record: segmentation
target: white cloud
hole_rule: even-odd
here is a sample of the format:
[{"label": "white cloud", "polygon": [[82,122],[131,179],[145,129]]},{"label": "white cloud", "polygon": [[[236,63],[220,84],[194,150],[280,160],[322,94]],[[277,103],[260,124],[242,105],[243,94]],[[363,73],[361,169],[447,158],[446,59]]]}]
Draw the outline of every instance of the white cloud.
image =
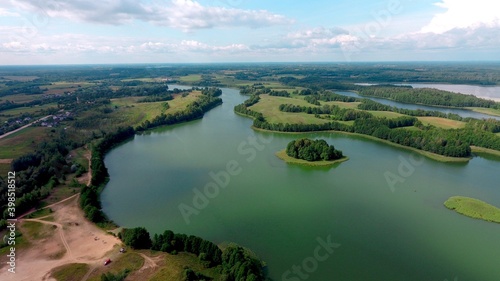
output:
[{"label": "white cloud", "polygon": [[0,8],[0,16],[5,17],[20,17],[20,15],[18,13],[10,11],[4,8]]},{"label": "white cloud", "polygon": [[350,44],[351,42],[359,40],[356,36],[351,35],[347,30],[340,28],[330,28],[319,27],[290,33],[284,38],[285,42],[288,41],[291,46],[296,47],[338,47],[345,44]]},{"label": "white cloud", "polygon": [[449,31],[455,28],[465,28],[482,26],[500,27],[500,2],[495,0],[440,0],[442,1],[434,4],[437,6],[447,10],[442,13],[436,14],[432,19],[428,25],[424,26],[421,30],[422,33],[432,32],[439,34]]},{"label": "white cloud", "polygon": [[281,15],[264,10],[247,10],[231,8],[204,6],[193,0],[182,0],[160,1],[109,0],[92,1],[84,0],[60,1],[47,1],[42,3],[37,0],[18,0],[12,3],[19,8],[36,13],[46,14],[51,17],[95,23],[118,25],[128,24],[134,21],[150,22],[162,26],[166,26],[187,31],[199,29],[221,27],[236,27],[241,26],[255,28],[293,23],[293,21]]}]

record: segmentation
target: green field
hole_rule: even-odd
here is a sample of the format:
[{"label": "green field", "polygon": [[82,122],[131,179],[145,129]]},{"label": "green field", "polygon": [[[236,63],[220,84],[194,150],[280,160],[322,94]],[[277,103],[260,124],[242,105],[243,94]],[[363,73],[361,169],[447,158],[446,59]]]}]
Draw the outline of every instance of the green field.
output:
[{"label": "green field", "polygon": [[165,255],[165,261],[166,265],[161,267],[148,281],[183,281],[183,273],[185,268],[190,268],[196,272],[202,273],[203,275],[208,276],[212,278],[212,280],[222,280],[220,275],[220,267],[206,268],[201,264],[196,256],[192,254],[182,252],[176,255],[172,255],[168,254]]},{"label": "green field", "polygon": [[465,122],[448,119],[444,118],[436,117],[418,117],[419,120],[425,125],[433,125],[433,126],[442,128],[447,129],[453,129],[464,128],[466,124]]},{"label": "green field", "polygon": [[297,159],[289,156],[287,155],[285,150],[281,150],[275,154],[277,157],[289,164],[294,164],[306,166],[317,167],[331,167],[338,163],[340,163],[348,160],[348,157],[345,157],[345,156],[340,159],[331,161],[309,161],[301,159]]},{"label": "green field", "polygon": [[29,76],[15,75],[10,76],[8,75],[4,75],[0,77],[1,78],[7,80],[16,81],[25,82],[32,81],[39,78],[38,76]]},{"label": "green field", "polygon": [[475,107],[470,107],[466,109],[469,109],[476,112],[492,115],[496,116],[500,116],[500,110],[498,109],[487,108]]},{"label": "green field", "polygon": [[344,108],[357,109],[360,102],[344,102],[332,101],[330,102],[320,102],[322,106],[323,105],[335,105],[341,107],[339,108]]},{"label": "green field", "polygon": [[49,128],[41,127],[29,127],[14,134],[8,136],[0,140],[0,159],[14,159],[30,152],[34,151],[38,143],[39,143],[45,139],[51,137],[46,133],[49,132]]},{"label": "green field", "polygon": [[116,107],[118,108],[109,114],[113,125],[129,125],[136,126],[147,120],[151,120],[162,113],[168,114],[169,113],[174,113],[182,110],[190,103],[195,101],[201,93],[199,92],[192,92],[187,97],[183,97],[180,95],[176,95],[173,100],[168,101],[170,108],[166,110],[162,109],[165,102],[137,103],[142,97],[130,97],[115,99],[112,100],[112,107]]},{"label": "green field", "polygon": [[[93,271],[90,276],[88,280],[91,281],[98,281],[102,280],[100,276],[104,273],[111,273],[116,275],[127,269],[132,273],[140,269],[144,264],[144,258],[136,252],[126,252],[128,253],[121,254],[108,265],[105,267],[98,267],[97,270]],[[115,250],[118,252],[118,249]]]},{"label": "green field", "polygon": [[57,108],[57,104],[55,103],[49,103],[51,104],[46,104],[39,106],[27,107],[23,107],[11,109],[3,111],[1,111],[1,114],[6,115],[13,117],[18,115],[22,115],[24,113],[36,114],[38,111],[38,113],[42,110],[48,109],[51,108]]},{"label": "green field", "polygon": [[307,124],[319,124],[328,122],[329,121],[317,118],[313,115],[304,113],[297,113],[283,112],[279,111],[279,105],[284,104],[292,104],[302,106],[312,106],[312,105],[301,99],[288,98],[284,97],[278,97],[266,95],[260,95],[260,101],[256,104],[250,107],[249,109],[262,113],[268,122],[273,123]]},{"label": "green field", "polygon": [[83,278],[90,268],[91,267],[87,264],[77,263],[73,263],[65,265],[53,269],[52,272],[51,276],[57,280],[58,281],[79,281]]},{"label": "green field", "polygon": [[0,101],[10,101],[14,102],[19,103],[29,102],[34,100],[41,99],[43,95],[34,95],[18,94],[14,94],[16,95],[12,95],[4,96],[0,97]]},{"label": "green field", "polygon": [[455,196],[450,198],[443,204],[449,209],[454,210],[458,213],[472,218],[479,219],[492,222],[500,223],[500,209],[487,203],[477,199],[459,196]]},{"label": "green field", "polygon": [[399,113],[387,111],[366,111],[372,114],[373,116],[383,118],[391,119],[403,116],[405,115]]},{"label": "green field", "polygon": [[201,75],[197,74],[190,74],[190,75],[179,77],[179,80],[183,82],[189,83],[198,82],[202,80]]}]

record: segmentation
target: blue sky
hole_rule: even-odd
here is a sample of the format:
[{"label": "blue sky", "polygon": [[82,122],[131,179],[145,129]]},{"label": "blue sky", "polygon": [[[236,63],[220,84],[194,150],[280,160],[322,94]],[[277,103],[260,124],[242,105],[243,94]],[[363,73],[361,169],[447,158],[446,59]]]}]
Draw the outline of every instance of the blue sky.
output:
[{"label": "blue sky", "polygon": [[305,1],[287,0],[67,0],[3,0],[0,4],[0,65],[13,64],[173,63],[198,62],[311,62],[412,61],[500,60],[500,0],[352,0],[348,1],[334,0]]}]

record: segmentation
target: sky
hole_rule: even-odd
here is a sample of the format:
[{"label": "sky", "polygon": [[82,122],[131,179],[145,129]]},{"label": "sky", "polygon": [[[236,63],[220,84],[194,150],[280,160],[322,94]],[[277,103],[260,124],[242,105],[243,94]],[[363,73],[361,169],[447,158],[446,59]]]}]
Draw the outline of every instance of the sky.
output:
[{"label": "sky", "polygon": [[71,64],[149,63],[268,62],[347,62],[394,61],[500,61],[500,0],[319,0],[315,1],[273,0],[1,0],[0,5],[0,65]]}]

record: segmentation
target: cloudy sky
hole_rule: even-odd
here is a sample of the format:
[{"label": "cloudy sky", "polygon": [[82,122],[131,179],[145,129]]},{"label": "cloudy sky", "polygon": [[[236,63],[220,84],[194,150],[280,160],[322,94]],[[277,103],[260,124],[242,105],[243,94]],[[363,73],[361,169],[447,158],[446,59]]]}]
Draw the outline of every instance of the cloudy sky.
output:
[{"label": "cloudy sky", "polygon": [[500,0],[319,0],[315,1],[281,0],[1,0],[0,5],[0,65],[17,64],[67,64],[142,63],[251,62],[304,62],[409,61],[432,60],[444,61],[481,60],[500,60]]}]

